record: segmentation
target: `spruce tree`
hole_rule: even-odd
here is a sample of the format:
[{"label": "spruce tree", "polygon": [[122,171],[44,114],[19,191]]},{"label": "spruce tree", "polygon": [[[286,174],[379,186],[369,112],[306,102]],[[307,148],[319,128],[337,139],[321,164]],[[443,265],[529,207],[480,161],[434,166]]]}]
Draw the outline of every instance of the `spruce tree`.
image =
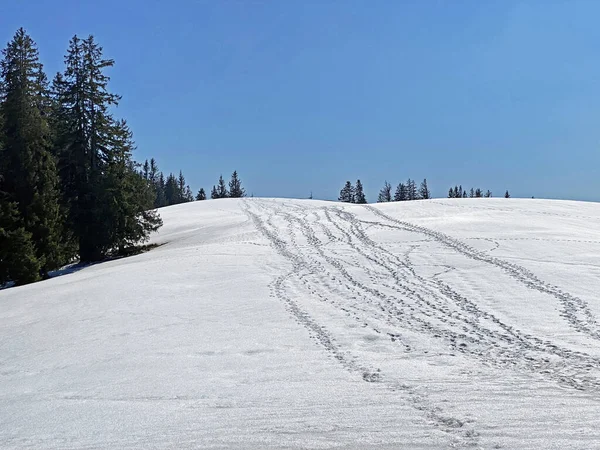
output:
[{"label": "spruce tree", "polygon": [[510,195],[508,190],[506,190],[504,197],[506,198],[510,198]]},{"label": "spruce tree", "polygon": [[166,184],[163,172],[159,172],[157,181],[155,183],[155,200],[154,204],[155,208],[163,207],[167,205],[165,190],[165,186]]},{"label": "spruce tree", "polygon": [[492,196],[492,192],[488,190],[487,190],[484,196],[486,198],[491,198]]},{"label": "spruce tree", "polygon": [[174,174],[170,173],[167,177],[165,184],[165,190],[164,188],[166,205],[172,205],[176,204],[181,203],[181,197],[178,182]]},{"label": "spruce tree", "polygon": [[[120,97],[108,91],[109,78],[104,71],[114,65],[113,60],[103,58],[102,49],[91,36],[83,40],[76,36],[71,39],[65,60],[66,66],[64,74],[56,77],[54,85],[57,99],[59,121],[61,125],[57,142],[57,150],[65,200],[69,208],[69,223],[78,240],[80,260],[84,262],[100,260],[110,252],[132,244],[134,240],[143,241],[160,222],[156,216],[139,213],[142,209],[152,207],[145,201],[149,197],[146,183],[140,183],[141,177],[134,176],[135,168],[131,159],[133,147],[131,133],[124,122],[114,120],[109,110],[118,103]],[[123,180],[117,181],[117,176],[124,176]]]},{"label": "spruce tree", "polygon": [[238,176],[237,171],[234,170],[232,174],[231,179],[229,183],[229,197],[234,198],[238,198],[245,197],[245,191],[241,185],[241,181]]},{"label": "spruce tree", "polygon": [[204,189],[202,188],[201,187],[197,195],[196,196],[196,200],[199,201],[206,200],[206,194]]},{"label": "spruce tree", "polygon": [[350,181],[347,181],[342,189],[341,189],[339,198],[337,199],[341,202],[353,203],[354,201],[354,189]]},{"label": "spruce tree", "polygon": [[458,186],[455,185],[454,189],[453,198],[458,198],[462,197],[462,193],[459,190]]},{"label": "spruce tree", "polygon": [[[0,189],[5,197],[5,213],[12,217],[4,230],[5,234],[16,233],[14,250],[20,249],[27,253],[22,255],[22,264],[18,262],[20,256],[12,254],[15,264],[21,265],[18,282],[34,281],[38,276],[46,277],[50,269],[58,268],[64,257],[61,242],[62,231],[61,210],[59,205],[58,176],[54,157],[51,151],[51,134],[47,118],[50,104],[49,92],[42,65],[39,61],[37,46],[21,27],[2,52],[0,94],[0,115],[2,119],[0,126],[0,172]],[[26,274],[26,270],[36,270],[39,265],[39,272]],[[31,238],[31,245],[25,242]],[[33,255],[29,254],[32,247]]]},{"label": "spruce tree", "polygon": [[406,186],[407,193],[406,194],[406,199],[409,200],[417,200],[418,198],[418,193],[415,181],[409,178],[407,181]]},{"label": "spruce tree", "polygon": [[427,180],[425,179],[424,179],[420,186],[419,195],[421,199],[430,199],[431,197],[430,192],[428,188]]},{"label": "spruce tree", "polygon": [[386,180],[383,187],[380,191],[378,197],[378,202],[390,202],[392,199],[391,190],[391,186]]},{"label": "spruce tree", "polygon": [[355,191],[354,202],[358,204],[366,204],[367,202],[364,192],[364,190],[361,182],[359,178],[356,183]]},{"label": "spruce tree", "polygon": [[474,196],[474,190],[472,187],[470,190],[469,196],[470,198],[474,198],[475,194]]},{"label": "spruce tree", "polygon": [[483,197],[483,194],[481,189],[479,188],[478,187],[475,191],[475,196],[476,198],[480,198]]},{"label": "spruce tree", "polygon": [[403,201],[407,200],[407,191],[406,187],[403,183],[399,183],[396,188],[393,200],[396,201]]},{"label": "spruce tree", "polygon": [[221,174],[220,176],[216,190],[217,196],[216,198],[226,198],[230,196],[223,178]]},{"label": "spruce tree", "polygon": [[455,198],[455,193],[452,187],[449,189],[448,198]]},{"label": "spruce tree", "polygon": [[211,199],[218,199],[219,197],[217,190],[215,185],[214,184],[211,190]]}]

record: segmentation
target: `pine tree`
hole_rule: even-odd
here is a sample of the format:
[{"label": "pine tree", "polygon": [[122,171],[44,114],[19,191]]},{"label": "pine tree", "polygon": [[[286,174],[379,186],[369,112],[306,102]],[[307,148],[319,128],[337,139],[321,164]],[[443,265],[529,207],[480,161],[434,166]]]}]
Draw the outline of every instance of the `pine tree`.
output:
[{"label": "pine tree", "polygon": [[165,190],[166,183],[164,178],[164,174],[161,172],[159,172],[158,179],[155,184],[155,193],[156,191],[154,206],[156,208],[163,207],[167,205]]},{"label": "pine tree", "polygon": [[354,203],[355,197],[354,189],[350,181],[347,181],[342,189],[341,189],[339,198],[337,199],[341,202]]},{"label": "pine tree", "polygon": [[218,183],[218,185],[216,190],[217,196],[216,198],[225,198],[229,197],[229,193],[227,190],[227,188],[223,178],[221,174]]},{"label": "pine tree", "polygon": [[462,198],[467,198],[467,192],[465,189],[463,192]]},{"label": "pine tree", "polygon": [[211,199],[218,199],[219,197],[219,195],[215,185],[214,184],[211,190]]},{"label": "pine tree", "polygon": [[492,195],[491,191],[487,190],[484,196],[486,198],[491,198],[492,196]]},{"label": "pine tree", "polygon": [[459,187],[459,188],[457,197],[459,198],[463,198],[464,196],[464,194],[463,189],[461,184]]},{"label": "pine tree", "polygon": [[[1,65],[0,115],[2,119],[0,126],[0,172],[3,176],[0,182],[0,191],[4,192],[6,214],[13,218],[4,230],[5,235],[15,234],[15,245],[10,245],[15,250],[20,249],[24,251],[21,265],[18,255],[10,255],[21,268],[18,278],[22,282],[34,281],[39,275],[47,276],[48,271],[59,266],[64,258],[61,242],[62,231],[61,210],[59,204],[58,177],[54,158],[51,152],[51,134],[47,118],[50,108],[50,100],[46,77],[39,59],[37,46],[21,27],[2,53],[3,57]],[[39,265],[39,272],[26,274],[27,270],[36,270]],[[32,243],[26,243],[29,236]]]},{"label": "pine tree", "polygon": [[470,198],[474,198],[475,194],[474,195],[474,190],[472,187],[470,190],[469,196]]},{"label": "pine tree", "polygon": [[407,189],[405,184],[401,183],[399,183],[395,191],[393,200],[396,201],[403,201],[407,200]]},{"label": "pine tree", "polygon": [[455,198],[455,193],[452,187],[449,189],[448,198]]},{"label": "pine tree", "polygon": [[386,180],[383,187],[380,191],[378,197],[378,202],[390,202],[392,199],[391,190],[391,186]]},{"label": "pine tree", "polygon": [[480,198],[483,197],[483,194],[481,189],[479,188],[477,188],[475,192],[475,196],[476,198]]},{"label": "pine tree", "polygon": [[238,176],[237,171],[234,170],[232,174],[231,179],[229,183],[229,197],[234,198],[238,198],[245,197],[245,191],[241,185],[241,181]]},{"label": "pine tree", "polygon": [[145,180],[150,180],[150,165],[147,159],[146,159],[143,165],[142,170],[142,175]]},{"label": "pine tree", "polygon": [[199,201],[206,200],[206,194],[204,189],[202,188],[201,187],[197,195],[196,196],[196,200]]},{"label": "pine tree", "polygon": [[361,181],[358,179],[356,183],[355,191],[354,202],[358,204],[366,204],[367,202]]},{"label": "pine tree", "polygon": [[75,36],[70,42],[65,62],[66,66],[64,74],[55,78],[54,86],[58,103],[57,114],[61,124],[56,142],[65,201],[69,208],[69,223],[78,240],[80,261],[99,261],[109,253],[133,244],[134,240],[142,241],[161,223],[155,213],[145,213],[152,205],[145,201],[152,196],[146,182],[136,172],[136,168],[131,159],[133,148],[131,133],[123,121],[115,121],[109,110],[118,103],[120,97],[108,91],[109,78],[104,71],[114,65],[113,60],[103,58],[102,49],[90,35],[85,41]]},{"label": "pine tree", "polygon": [[428,188],[427,180],[425,179],[424,179],[420,186],[419,195],[421,199],[430,199],[431,197],[430,192]]},{"label": "pine tree", "polygon": [[164,187],[166,205],[172,205],[176,204],[181,203],[181,197],[178,182],[174,174],[170,173],[167,177],[165,184],[165,189]]},{"label": "pine tree", "polygon": [[504,197],[506,198],[510,198],[510,195],[508,190],[506,190]]}]

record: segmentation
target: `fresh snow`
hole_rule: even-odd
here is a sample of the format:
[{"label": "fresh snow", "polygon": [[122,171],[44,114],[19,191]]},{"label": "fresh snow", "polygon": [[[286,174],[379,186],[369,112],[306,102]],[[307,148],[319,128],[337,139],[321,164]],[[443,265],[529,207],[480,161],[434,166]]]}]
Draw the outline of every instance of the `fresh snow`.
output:
[{"label": "fresh snow", "polygon": [[162,245],[141,255],[91,266],[44,282],[0,291],[0,448],[200,448],[204,449],[303,448],[312,449],[347,448],[416,449],[421,448],[600,449],[600,204],[542,200],[494,199],[433,200],[362,206],[308,200],[228,199],[180,204],[159,210],[166,225],[151,240]]}]

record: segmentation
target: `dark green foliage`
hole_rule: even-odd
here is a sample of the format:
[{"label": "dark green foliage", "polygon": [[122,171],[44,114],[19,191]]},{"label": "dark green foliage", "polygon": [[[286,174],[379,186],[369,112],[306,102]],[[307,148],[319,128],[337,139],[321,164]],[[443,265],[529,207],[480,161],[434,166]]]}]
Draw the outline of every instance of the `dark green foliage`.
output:
[{"label": "dark green foliage", "polygon": [[399,183],[396,189],[394,196],[394,201],[404,201],[408,200],[407,196],[407,192],[406,185],[403,183]]},{"label": "dark green foliage", "polygon": [[238,176],[237,171],[234,171],[232,174],[231,179],[229,183],[229,197],[234,198],[238,198],[245,197],[245,191],[241,185],[241,181]]},{"label": "dark green foliage", "polygon": [[354,202],[358,204],[366,204],[367,202],[364,192],[363,186],[360,180],[357,180],[355,189]]},{"label": "dark green foliage", "polygon": [[451,188],[449,189],[448,198],[455,198],[454,190]]},{"label": "dark green foliage", "polygon": [[65,61],[66,67],[64,74],[56,77],[54,84],[56,96],[59,127],[56,140],[64,199],[69,211],[69,224],[79,243],[79,256],[81,261],[96,261],[104,258],[109,252],[120,251],[126,247],[145,240],[150,232],[158,228],[161,223],[156,213],[150,211],[158,198],[148,182],[151,168],[146,164],[141,175],[137,172],[131,157],[133,146],[131,132],[123,121],[114,121],[109,109],[118,103],[120,97],[108,91],[109,78],[104,71],[115,63],[102,57],[102,49],[91,36],[82,41],[76,36],[71,40]]},{"label": "dark green foliage", "polygon": [[492,196],[492,192],[488,190],[487,190],[485,194],[484,195],[485,198],[491,198]]},{"label": "dark green foliage", "polygon": [[506,190],[504,197],[506,198],[510,198],[510,195],[508,190]]},{"label": "dark green foliage", "polygon": [[[0,126],[0,175],[0,190],[5,198],[5,212],[13,218],[4,225],[4,236],[13,234],[15,242],[9,245],[15,250],[20,249],[25,252],[22,263],[14,262],[22,268],[14,280],[22,283],[36,280],[39,275],[46,276],[49,270],[57,268],[64,258],[64,249],[61,242],[63,235],[59,200],[58,179],[54,157],[51,152],[51,134],[47,117],[50,111],[50,101],[46,78],[39,60],[36,45],[23,29],[19,29],[12,40],[3,51],[1,66],[0,115],[2,119]],[[26,270],[36,270],[28,275]]]},{"label": "dark green foliage", "polygon": [[392,199],[391,190],[391,186],[386,180],[383,187],[380,191],[378,197],[378,202],[390,202]]},{"label": "dark green foliage", "polygon": [[196,200],[199,201],[206,200],[206,194],[204,189],[202,188],[201,187],[197,195],[196,196]]},{"label": "dark green foliage", "polygon": [[415,181],[409,178],[406,183],[406,199],[409,200],[416,200],[420,197],[418,197],[418,193]]},{"label": "dark green foliage", "polygon": [[211,198],[216,199],[226,198],[229,197],[229,193],[227,189],[227,187],[223,178],[222,175],[219,178],[219,179],[217,187],[213,186],[213,192],[211,192]]},{"label": "dark green foliage", "polygon": [[430,199],[431,197],[426,178],[424,179],[420,186],[419,193],[419,197],[422,199]]},{"label": "dark green foliage", "polygon": [[478,187],[475,191],[475,196],[476,198],[480,198],[483,197],[483,194],[481,189],[479,188]]},{"label": "dark green foliage", "polygon": [[16,284],[24,284],[36,281],[40,278],[41,265],[36,253],[31,233],[28,232],[22,227],[19,212],[16,203],[10,203],[7,198],[6,194],[2,193],[0,196],[0,286],[8,281],[12,281]]},{"label": "dark green foliage", "polygon": [[469,196],[470,198],[474,198],[475,194],[474,196],[474,190],[472,187],[470,190]]},{"label": "dark green foliage", "polygon": [[355,195],[354,188],[351,183],[350,181],[347,181],[342,189],[341,188],[340,194],[338,200],[341,202],[354,203],[355,199]]},{"label": "dark green foliage", "polygon": [[214,184],[211,190],[211,199],[217,199],[219,198],[217,190],[215,185]]}]

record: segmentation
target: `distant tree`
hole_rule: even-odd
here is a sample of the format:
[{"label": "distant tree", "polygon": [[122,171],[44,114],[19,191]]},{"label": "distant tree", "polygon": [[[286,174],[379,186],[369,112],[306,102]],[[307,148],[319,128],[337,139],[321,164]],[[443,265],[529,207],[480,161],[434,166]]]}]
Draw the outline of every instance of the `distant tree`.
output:
[{"label": "distant tree", "polygon": [[362,184],[359,178],[356,183],[354,199],[354,202],[358,204],[366,204],[367,202],[364,192]]},{"label": "distant tree", "polygon": [[407,189],[406,198],[408,200],[416,200],[420,197],[418,197],[418,192],[415,181],[409,178],[406,183],[406,191]]},{"label": "distant tree", "polygon": [[238,198],[245,197],[245,191],[241,185],[241,181],[238,176],[237,171],[233,171],[231,179],[229,183],[229,197],[234,198]]},{"label": "distant tree", "polygon": [[431,197],[430,192],[428,188],[427,180],[425,179],[424,179],[421,184],[419,192],[419,197],[422,199],[430,199]]},{"label": "distant tree", "polygon": [[150,178],[150,165],[148,160],[146,159],[142,167],[142,175],[145,180],[149,180]]},{"label": "distant tree", "polygon": [[408,200],[407,195],[407,189],[405,184],[401,182],[397,186],[396,190],[395,191],[393,200],[396,201],[403,201]]},{"label": "distant tree", "polygon": [[355,196],[354,189],[350,181],[347,181],[342,189],[341,188],[340,194],[338,200],[341,202],[354,203]]},{"label": "distant tree", "polygon": [[448,194],[448,198],[455,198],[454,188],[453,190],[452,186],[449,190]]},{"label": "distant tree", "polygon": [[467,191],[465,191],[467,190],[463,191],[463,195],[462,198],[467,198]]},{"label": "distant tree", "polygon": [[460,198],[463,198],[464,194],[463,189],[461,184],[459,187],[458,196],[456,197]]},{"label": "distant tree", "polygon": [[196,200],[199,201],[206,200],[206,194],[204,189],[202,188],[201,187],[197,195],[196,196]]},{"label": "distant tree", "polygon": [[158,179],[155,184],[156,196],[154,205],[156,208],[166,206],[167,202],[165,190],[166,186],[164,175],[162,172],[159,172]]},{"label": "distant tree", "polygon": [[474,198],[474,190],[472,187],[470,190],[469,196],[470,198]]},{"label": "distant tree", "polygon": [[211,199],[216,199],[220,198],[216,187],[214,184],[211,190]]},{"label": "distant tree", "polygon": [[389,202],[392,200],[391,189],[391,185],[386,181],[385,180],[384,186],[380,191],[378,197],[378,202]]},{"label": "distant tree", "polygon": [[217,189],[217,198],[226,198],[230,196],[223,178],[221,174],[218,182]]},{"label": "distant tree", "polygon": [[510,195],[508,190],[506,190],[504,197],[506,198],[510,198]]},{"label": "distant tree", "polygon": [[458,186],[455,185],[453,194],[453,198],[458,198],[462,197],[462,192],[460,191],[459,190]]},{"label": "distant tree", "polygon": [[313,194],[311,190],[309,198],[310,199],[312,200],[313,198]]},{"label": "distant tree", "polygon": [[481,189],[479,188],[478,187],[475,191],[475,196],[476,198],[480,198],[483,197],[483,193]]},{"label": "distant tree", "polygon": [[484,197],[489,198],[493,197],[492,196],[492,192],[488,190],[487,190],[484,196]]}]

